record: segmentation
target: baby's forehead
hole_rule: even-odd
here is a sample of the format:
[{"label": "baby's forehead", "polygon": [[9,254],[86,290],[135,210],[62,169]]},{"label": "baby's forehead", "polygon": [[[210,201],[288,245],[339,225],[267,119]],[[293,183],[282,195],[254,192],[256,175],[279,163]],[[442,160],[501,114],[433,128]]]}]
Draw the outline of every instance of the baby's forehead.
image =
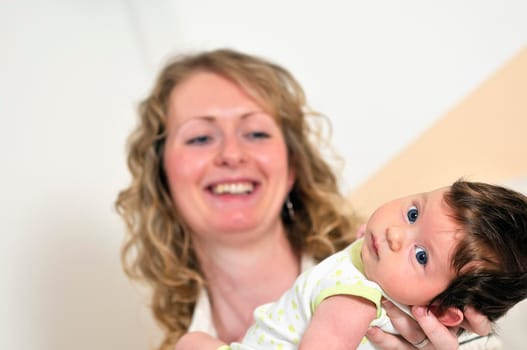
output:
[{"label": "baby's forehead", "polygon": [[435,197],[442,198],[445,194],[449,192],[451,188],[451,186],[441,186],[443,187],[438,187],[434,189],[427,191],[419,192],[415,192],[406,196],[401,197],[403,198],[414,197],[424,197],[426,198],[431,197]]},{"label": "baby's forehead", "polygon": [[441,198],[445,194],[450,191],[451,187],[452,186],[441,186],[430,191],[423,193],[426,195],[430,196],[439,195]]}]

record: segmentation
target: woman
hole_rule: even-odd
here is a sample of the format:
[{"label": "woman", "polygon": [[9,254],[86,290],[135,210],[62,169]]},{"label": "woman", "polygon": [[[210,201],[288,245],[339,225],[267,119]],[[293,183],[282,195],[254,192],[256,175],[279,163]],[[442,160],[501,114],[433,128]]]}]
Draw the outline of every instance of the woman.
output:
[{"label": "woman", "polygon": [[[170,349],[179,337],[188,330],[203,330],[227,342],[240,339],[252,322],[252,313],[257,306],[275,299],[291,285],[301,270],[350,243],[360,220],[346,207],[346,202],[339,192],[336,177],[314,144],[321,145],[322,140],[316,132],[324,118],[307,110],[303,90],[287,70],[264,59],[229,50],[217,50],[176,58],[162,70],[151,94],[140,106],[140,123],[129,139],[128,165],[132,175],[132,184],[120,193],[116,205],[128,226],[129,236],[122,252],[123,264],[129,276],[147,281],[152,286],[152,311],[166,333],[160,349]],[[428,314],[417,318],[422,330],[412,319],[392,310],[402,336],[397,337],[371,330],[370,339],[384,349],[409,348],[427,337],[431,340],[425,349],[450,349],[457,344],[457,338]],[[482,323],[475,329],[483,333],[488,332],[488,321],[479,315],[472,317],[468,318]]]}]

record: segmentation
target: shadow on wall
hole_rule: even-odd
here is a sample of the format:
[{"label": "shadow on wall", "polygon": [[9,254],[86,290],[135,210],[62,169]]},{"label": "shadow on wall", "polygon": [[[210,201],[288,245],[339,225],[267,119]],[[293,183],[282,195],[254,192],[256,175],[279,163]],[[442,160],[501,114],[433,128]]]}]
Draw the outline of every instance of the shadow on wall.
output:
[{"label": "shadow on wall", "polygon": [[350,200],[361,213],[370,214],[379,203],[411,193],[425,191],[446,185],[463,176],[470,180],[497,182],[527,174],[527,139],[524,134],[527,129],[527,101],[526,97],[527,85],[527,45],[516,55],[453,107],[398,154],[391,159],[350,195]]},{"label": "shadow on wall", "polygon": [[[77,349],[123,349],[132,350],[153,348],[147,339],[148,329],[146,301],[140,300],[138,291],[133,288],[121,268],[119,252],[124,231],[115,213],[98,215],[97,210],[80,210],[77,204],[74,208],[65,208],[60,215],[59,208],[52,208],[54,213],[40,222],[45,222],[38,232],[34,232],[24,241],[19,241],[24,250],[17,257],[17,266],[13,266],[18,272],[12,291],[14,303],[11,303],[9,313],[14,320],[10,323],[11,330],[8,334],[16,343],[15,348],[56,350]],[[74,203],[74,201],[59,201],[54,198],[53,203]],[[106,220],[105,216],[115,216],[113,223]],[[40,212],[49,212],[51,208],[41,208]]]}]

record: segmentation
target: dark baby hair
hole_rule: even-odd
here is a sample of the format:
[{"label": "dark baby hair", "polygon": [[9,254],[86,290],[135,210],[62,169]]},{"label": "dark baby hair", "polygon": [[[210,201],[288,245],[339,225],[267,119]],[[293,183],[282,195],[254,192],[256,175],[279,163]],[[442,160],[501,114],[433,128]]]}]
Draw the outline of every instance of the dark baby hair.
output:
[{"label": "dark baby hair", "polygon": [[445,202],[452,211],[451,215],[466,234],[455,249],[452,261],[452,265],[457,276],[447,289],[432,300],[430,305],[437,305],[439,314],[447,308],[452,306],[463,310],[468,304],[492,321],[501,317],[513,306],[527,297],[527,197],[521,193],[499,186],[483,183],[458,180],[451,187],[444,197]]}]

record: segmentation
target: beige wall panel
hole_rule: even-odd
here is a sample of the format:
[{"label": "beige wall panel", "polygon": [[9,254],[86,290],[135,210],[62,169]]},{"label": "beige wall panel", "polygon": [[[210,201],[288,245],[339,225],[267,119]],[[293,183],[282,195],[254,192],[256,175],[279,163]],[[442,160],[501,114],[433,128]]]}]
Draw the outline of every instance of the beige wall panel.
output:
[{"label": "beige wall panel", "polygon": [[381,203],[388,199],[445,185],[462,176],[468,179],[495,182],[500,182],[527,174],[527,46],[505,65],[456,106],[353,192],[350,196],[351,201],[361,213],[368,214]]}]

